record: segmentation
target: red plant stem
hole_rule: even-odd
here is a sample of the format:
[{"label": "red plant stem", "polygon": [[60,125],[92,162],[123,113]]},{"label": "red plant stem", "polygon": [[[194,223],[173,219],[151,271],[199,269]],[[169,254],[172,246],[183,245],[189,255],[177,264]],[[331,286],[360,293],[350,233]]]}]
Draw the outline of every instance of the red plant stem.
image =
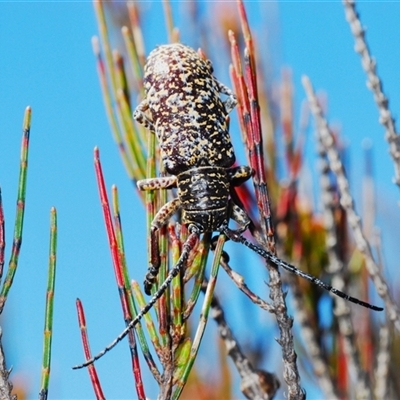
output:
[{"label": "red plant stem", "polygon": [[[80,328],[83,347],[86,360],[88,360],[91,358],[91,354],[87,332],[87,328],[83,306],[80,299],[76,299],[76,304],[78,319],[79,328]],[[88,369],[89,375],[92,383],[95,394],[97,400],[102,400],[106,398],[103,393],[100,382],[98,378],[97,372],[94,364],[89,364]]]},{"label": "red plant stem", "polygon": [[252,129],[248,131],[247,130],[251,165],[255,172],[254,178],[253,178],[259,211],[263,221],[266,226],[266,235],[268,243],[268,247],[271,252],[275,253],[275,246],[274,233],[271,220],[271,213],[264,166],[264,157],[262,143],[262,138],[260,116],[260,108],[258,102],[258,97],[256,83],[256,71],[252,62],[247,48],[245,51],[245,75],[248,83],[247,86],[250,108],[251,122]]},{"label": "red plant stem", "polygon": [[[254,47],[251,32],[248,21],[247,16],[244,5],[242,0],[238,0],[238,7],[241,24],[242,32],[245,42],[245,46],[249,52],[250,62],[255,72],[255,71],[254,66],[255,66]],[[257,87],[257,78],[255,73],[254,73],[252,76],[251,86],[255,89],[254,93],[258,94]]]},{"label": "red plant stem", "polygon": [[[96,175],[106,228],[113,264],[114,272],[116,278],[124,319],[127,326],[132,320],[132,316],[129,309],[128,296],[127,290],[124,285],[122,266],[112,219],[110,209],[110,207],[100,160],[99,149],[96,147],[94,151],[94,158]],[[141,400],[146,398],[142,382],[141,373],[138,355],[136,347],[136,342],[133,329],[132,331],[131,329],[128,335],[132,361],[132,366],[135,379],[137,393],[140,400]]]}]

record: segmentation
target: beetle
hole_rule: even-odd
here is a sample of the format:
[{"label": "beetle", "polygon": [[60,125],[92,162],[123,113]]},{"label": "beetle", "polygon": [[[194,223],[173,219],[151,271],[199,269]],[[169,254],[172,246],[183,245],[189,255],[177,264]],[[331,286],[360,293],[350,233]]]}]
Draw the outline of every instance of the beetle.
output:
[{"label": "beetle", "polygon": [[[228,115],[236,105],[237,101],[232,91],[213,76],[212,63],[190,47],[177,43],[159,46],[149,54],[144,71],[144,83],[145,97],[135,110],[133,116],[135,120],[156,134],[160,148],[161,158],[166,170],[171,176],[146,179],[137,182],[138,188],[144,190],[166,189],[177,187],[177,198],[165,204],[156,215],[151,225],[150,242],[151,265],[144,281],[145,292],[149,295],[159,269],[158,242],[157,232],[178,210],[182,211],[181,222],[188,226],[188,231],[196,237],[205,232],[223,231],[231,218],[239,224],[238,233],[245,231],[251,222],[245,211],[231,200],[232,187],[240,185],[252,176],[252,169],[247,166],[232,167],[235,161],[235,155],[228,130]],[[224,103],[221,99],[221,93],[228,96]],[[175,275],[180,270],[176,268]]]},{"label": "beetle", "polygon": [[[189,47],[178,43],[158,46],[149,54],[144,71],[144,86],[146,96],[134,111],[133,118],[138,122],[156,134],[159,142],[161,157],[166,170],[171,176],[151,178],[137,181],[139,190],[152,190],[177,188],[177,197],[160,208],[151,224],[151,265],[144,281],[145,292],[149,295],[159,270],[158,239],[157,232],[178,210],[182,210],[181,223],[187,225],[190,234],[183,245],[179,260],[147,304],[116,338],[96,356],[72,368],[77,369],[92,364],[119,343],[153,306],[165,291],[173,279],[185,265],[191,251],[195,246],[201,233],[219,231],[233,241],[241,243],[267,260],[321,287],[342,298],[375,311],[380,311],[384,309],[352,297],[325,283],[319,279],[283,261],[273,254],[247,240],[242,234],[252,223],[248,215],[233,199],[233,190],[251,177],[253,172],[249,166],[233,167],[235,156],[228,131],[227,118],[237,102],[231,90],[214,78],[211,62]],[[230,219],[237,221],[238,227],[235,231],[229,228],[228,223]],[[228,98],[224,103],[220,98],[220,94],[227,94]]]},{"label": "beetle", "polygon": [[[151,265],[144,281],[145,292],[151,295],[151,288],[156,278],[160,264],[157,232],[178,210],[182,210],[181,223],[187,225],[190,235],[185,244],[180,259],[167,278],[153,297],[152,301],[160,297],[174,276],[176,276],[186,261],[189,253],[202,233],[218,231],[224,233],[228,239],[241,243],[271,262],[347,300],[378,311],[382,309],[348,295],[312,276],[281,260],[274,255],[250,242],[241,235],[252,223],[248,215],[232,198],[234,187],[240,185],[252,176],[252,169],[247,166],[232,167],[235,161],[235,156],[228,129],[228,115],[237,104],[236,98],[231,90],[214,77],[211,61],[202,57],[200,53],[180,43],[159,46],[149,54],[144,71],[144,81],[145,97],[137,107],[133,115],[134,119],[156,134],[159,143],[162,162],[170,176],[145,179],[137,182],[139,190],[149,190],[177,188],[177,197],[161,207],[151,224],[150,241]],[[228,222],[231,218],[240,226],[235,230],[228,228]],[[229,96],[225,102],[221,100],[220,93]]]}]

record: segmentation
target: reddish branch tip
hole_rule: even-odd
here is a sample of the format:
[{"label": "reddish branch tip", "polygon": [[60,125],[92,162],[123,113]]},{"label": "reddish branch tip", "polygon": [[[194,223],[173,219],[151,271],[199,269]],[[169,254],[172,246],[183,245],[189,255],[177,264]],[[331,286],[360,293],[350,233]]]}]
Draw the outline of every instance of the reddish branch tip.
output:
[{"label": "reddish branch tip", "polygon": [[236,41],[235,35],[233,31],[232,30],[228,30],[228,36],[229,40],[231,43],[231,45],[235,45],[237,44]]}]

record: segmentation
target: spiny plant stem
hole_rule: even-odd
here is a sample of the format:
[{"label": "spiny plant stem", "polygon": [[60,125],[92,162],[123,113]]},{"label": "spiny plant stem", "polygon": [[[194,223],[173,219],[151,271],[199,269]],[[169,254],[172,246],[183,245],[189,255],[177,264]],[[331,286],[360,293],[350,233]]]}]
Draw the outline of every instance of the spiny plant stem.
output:
[{"label": "spiny plant stem", "polygon": [[6,400],[17,400],[16,395],[11,395],[13,386],[9,379],[9,376],[12,370],[7,370],[5,358],[4,351],[2,343],[2,330],[0,326],[0,398]]},{"label": "spiny plant stem", "polygon": [[308,77],[304,76],[302,82],[305,89],[310,106],[311,111],[315,117],[318,133],[321,138],[321,142],[325,147],[331,170],[335,173],[337,180],[340,193],[340,201],[347,213],[350,225],[352,229],[357,247],[364,256],[366,261],[366,267],[380,297],[384,300],[388,317],[394,324],[397,330],[400,331],[400,313],[398,308],[391,297],[387,283],[373,257],[370,246],[362,230],[360,216],[356,213],[355,208],[354,201],[349,189],[349,185],[338,151],[334,145],[334,141],[333,137],[318,101],[311,83]]},{"label": "spiny plant stem", "polygon": [[[275,375],[264,371],[256,371],[247,357],[242,351],[239,344],[235,338],[231,329],[226,321],[224,312],[218,299],[215,294],[214,294],[211,304],[211,315],[217,324],[220,336],[224,343],[227,351],[227,355],[231,358],[235,365],[235,366],[241,377],[241,381],[240,388],[243,394],[249,399],[267,400],[273,397],[280,385],[279,381]],[[259,372],[262,372],[262,376],[268,377],[271,384],[266,386],[262,382],[262,378]],[[202,289],[205,293],[208,283],[206,278],[203,282]],[[223,265],[222,258],[221,260],[221,265]]]},{"label": "spiny plant stem", "polygon": [[[274,232],[272,224],[270,204],[265,175],[260,115],[256,82],[256,67],[254,63],[254,55],[251,35],[243,2],[238,0],[243,34],[249,47],[245,49],[245,73],[241,65],[237,42],[232,31],[228,32],[231,45],[231,51],[235,74],[236,92],[242,105],[242,110],[238,117],[244,121],[240,124],[244,128],[250,166],[256,171],[253,180],[261,222],[263,243],[271,253],[276,254]],[[294,343],[292,329],[294,319],[288,316],[279,270],[272,263],[266,262],[269,276],[270,297],[273,303],[272,305],[276,311],[276,318],[280,332],[280,337],[278,341],[282,348],[284,371],[283,375],[288,387],[288,398],[292,400],[298,400],[306,397],[300,383],[300,377],[297,365],[297,355],[294,349]],[[248,78],[246,83],[244,75]]]},{"label": "spiny plant stem", "polygon": [[[318,146],[318,151],[320,159],[320,186],[323,192],[321,196],[323,205],[324,222],[326,233],[326,245],[329,262],[329,272],[333,274],[332,279],[332,285],[343,291],[346,289],[344,265],[339,253],[339,245],[338,228],[335,219],[335,197],[336,193],[330,182],[329,174],[330,170],[329,165],[326,159],[326,151],[320,140],[319,134],[317,138]],[[363,391],[367,388],[365,372],[361,369],[360,356],[356,342],[355,332],[351,316],[351,310],[347,301],[336,296],[334,300],[335,304],[334,313],[338,321],[339,332],[342,335],[345,355],[351,371],[357,382],[355,386]],[[325,396],[330,398],[325,391]]]},{"label": "spiny plant stem", "polygon": [[385,137],[389,144],[389,151],[393,161],[395,170],[395,174],[394,183],[400,187],[400,137],[396,129],[395,121],[389,107],[389,100],[384,94],[381,81],[376,71],[376,62],[371,55],[369,49],[368,44],[365,38],[365,31],[363,28],[356,9],[354,0],[343,0],[343,4],[345,9],[345,15],[350,27],[355,40],[355,51],[360,54],[362,66],[367,75],[367,86],[372,92],[380,115],[379,122],[384,126],[386,133]]}]

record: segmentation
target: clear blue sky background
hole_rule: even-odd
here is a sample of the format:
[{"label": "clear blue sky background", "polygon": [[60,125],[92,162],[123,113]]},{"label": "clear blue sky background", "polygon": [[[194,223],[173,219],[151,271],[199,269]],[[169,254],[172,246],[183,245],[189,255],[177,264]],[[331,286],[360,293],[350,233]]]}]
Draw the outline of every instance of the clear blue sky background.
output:
[{"label": "clear blue sky background", "polygon": [[[48,263],[49,213],[51,206],[57,207],[59,231],[52,369],[49,398],[75,399],[94,398],[86,370],[72,371],[71,367],[83,359],[75,308],[76,296],[84,302],[93,352],[100,350],[123,328],[123,324],[99,202],[93,167],[93,147],[99,145],[108,186],[114,183],[119,187],[125,239],[132,276],[141,281],[146,267],[145,232],[144,212],[127,177],[111,135],[105,114],[90,39],[98,31],[91,2],[2,2],[0,6],[0,184],[2,189],[7,231],[7,257],[11,247],[19,164],[22,119],[25,107],[29,104],[33,108],[25,228],[19,267],[2,320],[2,325],[8,365],[13,365],[13,377],[24,382],[31,398],[38,397],[45,295]],[[248,3],[247,7],[252,17],[251,23],[256,27],[263,21],[272,21],[268,39],[273,45],[275,66],[288,65],[293,69],[297,113],[304,95],[300,83],[301,74],[309,75],[316,88],[325,90],[329,96],[329,118],[341,124],[343,135],[350,143],[351,175],[356,200],[360,200],[362,163],[361,144],[363,138],[370,137],[374,145],[374,169],[378,187],[379,224],[383,231],[386,257],[389,261],[395,247],[393,228],[399,224],[397,203],[400,193],[391,183],[393,169],[371,94],[365,86],[365,77],[358,57],[353,50],[353,40],[340,2],[282,2],[260,4],[256,2]],[[359,8],[363,23],[368,27],[367,36],[395,116],[399,115],[400,105],[400,2],[361,2]],[[134,391],[127,347],[124,342],[97,365],[107,398],[132,398]],[[152,22],[148,29],[154,36],[149,38],[149,47],[165,39],[165,25]],[[146,2],[147,13],[162,22],[161,6],[156,2]],[[310,383],[306,388],[310,398],[319,396]],[[274,370],[276,362],[264,367]],[[154,398],[156,390],[150,390],[148,395]],[[310,154],[314,148],[310,138]],[[246,323],[237,316],[237,323]]]}]

